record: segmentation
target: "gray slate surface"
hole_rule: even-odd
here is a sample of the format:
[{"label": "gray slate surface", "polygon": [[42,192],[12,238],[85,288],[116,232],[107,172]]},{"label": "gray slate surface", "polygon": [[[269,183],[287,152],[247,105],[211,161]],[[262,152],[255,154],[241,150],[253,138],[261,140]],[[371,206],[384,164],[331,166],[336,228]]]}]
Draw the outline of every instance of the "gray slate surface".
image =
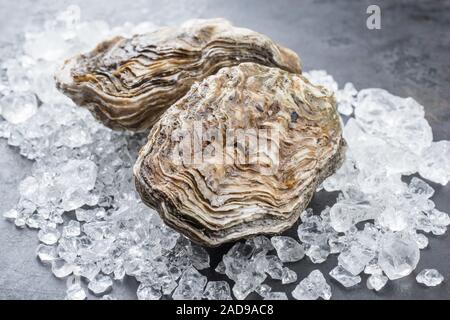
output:
[{"label": "gray slate surface", "polygon": [[[94,1],[85,0],[77,2],[82,9],[83,18],[106,20],[112,25],[129,21],[142,21],[152,18],[159,22],[166,18],[176,23],[189,18],[226,17],[238,25],[248,27],[268,35],[277,41],[295,50],[301,56],[305,70],[316,69],[326,69],[342,85],[348,81],[353,82],[357,88],[378,87],[384,88],[397,95],[413,97],[425,106],[427,119],[433,128],[435,140],[450,139],[450,1],[376,1],[382,8],[382,29],[371,31],[366,28],[366,7],[374,1],[334,1],[330,0],[284,1],[239,0],[187,1],[114,1],[108,0]],[[16,229],[13,224],[0,219],[0,299],[62,299],[65,294],[65,283],[53,277],[49,269],[38,262],[34,252],[38,243],[35,231]],[[448,232],[443,236],[430,239],[430,247],[424,250],[417,271],[431,267],[437,268],[445,277],[446,283],[436,288],[425,288],[415,282],[415,275],[391,282],[378,294],[365,288],[365,277],[360,285],[352,289],[345,289],[335,282],[333,288],[333,299],[450,299],[450,237]],[[23,30],[63,9],[73,1],[21,1],[0,1],[0,54],[3,58],[8,56]],[[21,157],[2,140],[0,144],[0,213],[10,209],[17,200],[17,184],[30,170],[32,163]],[[321,265],[313,265],[307,258],[293,266],[300,280],[317,267],[326,274],[337,264],[334,258]],[[131,278],[115,286],[113,294],[121,299],[134,299],[137,283]],[[437,190],[434,199],[439,210],[450,211],[450,186],[431,185]],[[317,210],[333,202],[334,197],[317,194],[310,205]],[[230,246],[210,250],[213,267]],[[295,285],[282,287],[291,292]],[[281,290],[273,281],[274,290]],[[218,278],[213,274],[208,274],[211,279]],[[295,234],[296,227],[288,233]]]}]

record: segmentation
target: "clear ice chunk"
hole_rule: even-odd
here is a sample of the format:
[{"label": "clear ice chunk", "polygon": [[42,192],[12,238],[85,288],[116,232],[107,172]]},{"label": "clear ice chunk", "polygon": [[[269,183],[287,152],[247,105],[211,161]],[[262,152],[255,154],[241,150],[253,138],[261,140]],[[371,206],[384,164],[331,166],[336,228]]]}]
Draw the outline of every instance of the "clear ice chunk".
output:
[{"label": "clear ice chunk", "polygon": [[289,237],[283,236],[275,236],[271,238],[271,240],[273,246],[277,252],[278,256],[282,262],[293,262],[301,260],[305,254],[304,249],[301,244],[300,244],[294,239]]},{"label": "clear ice chunk", "polygon": [[314,270],[298,284],[292,293],[293,297],[298,300],[317,300],[320,296],[322,299],[329,300],[331,297],[331,288],[326,281],[322,273],[318,270]]},{"label": "clear ice chunk", "polygon": [[159,300],[162,296],[161,288],[154,285],[149,285],[142,283],[138,286],[137,292],[137,296],[139,300]]},{"label": "clear ice chunk", "polygon": [[356,96],[358,92],[357,91],[352,83],[346,83],[343,89],[341,89],[336,92],[337,108],[338,112],[346,116],[350,116],[353,112],[353,107],[356,103]]},{"label": "clear ice chunk", "polygon": [[338,258],[338,261],[341,267],[342,267],[353,275],[355,276],[359,274],[364,270],[366,266],[375,256],[375,252],[364,246],[359,243],[355,243],[342,251]]},{"label": "clear ice chunk", "polygon": [[51,265],[52,273],[58,278],[64,278],[72,274],[74,267],[73,265],[68,263],[62,259],[55,259],[51,261]]},{"label": "clear ice chunk", "polygon": [[45,244],[49,245],[53,245],[57,243],[57,242],[60,237],[60,233],[55,226],[46,225],[41,228],[38,233],[38,239]]},{"label": "clear ice chunk", "polygon": [[440,284],[444,281],[444,277],[435,269],[424,269],[416,276],[416,280],[417,282],[429,287],[434,286],[436,286]]},{"label": "clear ice chunk", "polygon": [[410,214],[402,209],[398,210],[392,207],[388,207],[377,217],[377,221],[379,225],[388,230],[395,231],[402,231],[408,228],[410,218]]},{"label": "clear ice chunk", "polygon": [[264,258],[267,262],[267,266],[265,271],[272,279],[281,280],[282,280],[284,272],[284,269],[283,264],[280,259],[276,256],[272,255],[268,255]]},{"label": "clear ice chunk", "polygon": [[65,300],[85,300],[87,296],[81,284],[80,278],[75,276],[69,276],[66,281],[67,287]]},{"label": "clear ice chunk", "polygon": [[220,261],[217,265],[215,269],[216,272],[220,274],[225,274],[226,269],[225,265],[223,261]]},{"label": "clear ice chunk", "polygon": [[172,296],[174,300],[198,300],[202,299],[203,295],[204,288],[207,282],[207,278],[199,273],[197,270],[192,267],[188,267],[180,278],[179,283]]},{"label": "clear ice chunk", "polygon": [[261,284],[263,285],[258,286],[255,291],[264,299],[262,300],[288,300],[287,296],[285,292],[273,292],[271,287],[266,284]]},{"label": "clear ice chunk", "polygon": [[330,276],[332,277],[340,283],[345,287],[351,287],[356,285],[361,282],[361,277],[357,275],[357,276],[354,275],[342,267],[342,266],[339,265],[330,271]]},{"label": "clear ice chunk", "polygon": [[410,235],[403,233],[386,233],[381,240],[381,246],[378,258],[378,263],[390,280],[394,280],[409,275],[416,267],[420,257],[420,252],[417,243]]},{"label": "clear ice chunk", "polygon": [[14,220],[18,218],[19,214],[17,210],[16,209],[12,209],[8,211],[3,214],[4,218],[10,220]]},{"label": "clear ice chunk", "polygon": [[286,267],[285,266],[282,270],[282,279],[281,277],[282,284],[287,284],[292,283],[297,281],[297,273],[294,271]]},{"label": "clear ice chunk", "polygon": [[408,190],[411,194],[416,195],[422,197],[428,198],[432,197],[434,193],[434,189],[428,184],[424,181],[423,180],[416,177],[413,177],[410,182],[408,188]]},{"label": "clear ice chunk", "polygon": [[229,284],[225,281],[209,281],[207,284],[203,294],[203,298],[209,300],[232,300],[230,287]]},{"label": "clear ice chunk", "polygon": [[81,265],[79,265],[79,272],[78,270],[79,275],[89,280],[90,281],[94,280],[97,275],[98,275],[100,271],[100,267],[94,262],[89,261],[88,263],[85,263]]},{"label": "clear ice chunk", "polygon": [[388,278],[385,276],[381,274],[373,274],[367,278],[367,287],[376,291],[378,291],[382,289],[386,284],[388,282]]},{"label": "clear ice chunk", "polygon": [[338,232],[346,232],[353,226],[357,223],[363,221],[375,218],[377,213],[376,209],[367,202],[358,202],[346,200],[346,201],[337,202],[336,204],[332,206],[330,212],[331,226]]},{"label": "clear ice chunk", "polygon": [[430,126],[424,117],[424,108],[412,98],[401,98],[393,95],[385,90],[379,89],[364,89],[359,92],[355,112],[355,118],[364,128],[366,132],[382,138],[391,144],[409,150],[413,153],[420,155],[424,149],[431,145],[432,139],[432,131]]},{"label": "clear ice chunk", "polygon": [[425,235],[418,233],[415,235],[415,239],[417,244],[419,248],[420,249],[424,249],[424,248],[428,247],[429,242],[428,238]]},{"label": "clear ice chunk", "polygon": [[49,246],[44,244],[40,244],[37,248],[36,253],[40,261],[45,264],[49,264],[54,260],[58,258],[58,255],[55,246]]},{"label": "clear ice chunk", "polygon": [[67,238],[79,236],[81,231],[79,222],[75,220],[71,220],[65,227],[64,225],[62,236]]},{"label": "clear ice chunk", "polygon": [[113,284],[113,283],[112,279],[108,276],[100,274],[98,274],[98,275],[94,277],[95,278],[91,280],[88,285],[88,289],[93,293],[97,295],[99,295],[105,293],[111,289]]},{"label": "clear ice chunk", "polygon": [[272,288],[267,284],[262,284],[257,287],[256,286],[255,292],[263,298],[265,297],[271,292]]},{"label": "clear ice chunk", "polygon": [[86,295],[85,290],[79,285],[75,285],[70,287],[66,290],[66,299],[69,300],[85,300],[87,296]]},{"label": "clear ice chunk", "polygon": [[251,293],[266,279],[266,275],[262,273],[254,272],[248,272],[242,273],[238,276],[235,284],[232,289],[234,296],[239,300],[243,300]]},{"label": "clear ice chunk", "polygon": [[383,274],[381,273],[383,272],[381,268],[377,263],[378,262],[373,262],[375,263],[371,263],[367,264],[364,270],[365,275],[366,274],[373,275]]},{"label": "clear ice chunk", "polygon": [[329,247],[329,246],[325,244],[319,245],[312,244],[314,245],[309,245],[306,251],[306,255],[310,258],[311,262],[315,263],[316,264],[323,263],[328,257],[330,252]]},{"label": "clear ice chunk", "polygon": [[38,104],[35,93],[25,92],[19,92],[21,93],[16,93],[5,96],[0,99],[1,115],[4,119],[13,124],[17,124],[25,122],[29,119],[37,112],[38,108]]},{"label": "clear ice chunk", "polygon": [[441,140],[443,141],[432,142],[430,146],[424,150],[420,163],[419,172],[421,176],[428,180],[445,185],[450,181],[450,141]]},{"label": "clear ice chunk", "polygon": [[262,299],[265,300],[288,300],[287,294],[284,292],[270,292]]}]

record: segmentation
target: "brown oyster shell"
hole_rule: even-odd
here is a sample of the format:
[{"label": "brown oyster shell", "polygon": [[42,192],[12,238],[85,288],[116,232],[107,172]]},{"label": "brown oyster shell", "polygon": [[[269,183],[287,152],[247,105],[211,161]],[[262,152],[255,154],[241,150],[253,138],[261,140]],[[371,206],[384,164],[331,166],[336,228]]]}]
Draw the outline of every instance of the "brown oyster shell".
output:
[{"label": "brown oyster shell", "polygon": [[[216,246],[226,242],[258,234],[277,234],[292,226],[310,201],[318,185],[338,168],[343,160],[346,145],[342,135],[340,119],[336,110],[334,96],[324,88],[315,86],[301,75],[252,63],[244,63],[237,66],[224,68],[217,73],[194,85],[188,93],[164,113],[160,120],[151,130],[148,143],[142,149],[134,169],[136,187],[144,202],[151,207],[156,209],[167,224],[198,243],[210,246]],[[219,163],[204,161],[200,163],[185,162],[177,163],[173,157],[179,151],[181,142],[172,138],[199,120],[204,128],[218,128],[219,135],[223,137],[227,129],[277,129],[279,133],[279,165],[272,175],[261,173],[275,164],[263,155],[260,162],[251,165],[236,158],[233,163]],[[232,142],[234,155],[245,153],[241,146]],[[223,143],[217,137],[210,144],[215,147]],[[202,153],[211,146],[202,142]]]},{"label": "brown oyster shell", "polygon": [[149,128],[160,118],[161,114],[188,91],[193,83],[217,72],[220,68],[235,65],[244,62],[252,62],[280,68],[295,73],[301,73],[300,60],[294,52],[276,44],[267,37],[251,30],[232,26],[226,19],[211,19],[209,20],[190,20],[178,28],[166,27],[150,33],[134,36],[130,39],[119,37],[100,43],[93,51],[70,58],[55,76],[57,87],[77,104],[86,107],[102,122],[109,127],[118,129],[141,130]]}]

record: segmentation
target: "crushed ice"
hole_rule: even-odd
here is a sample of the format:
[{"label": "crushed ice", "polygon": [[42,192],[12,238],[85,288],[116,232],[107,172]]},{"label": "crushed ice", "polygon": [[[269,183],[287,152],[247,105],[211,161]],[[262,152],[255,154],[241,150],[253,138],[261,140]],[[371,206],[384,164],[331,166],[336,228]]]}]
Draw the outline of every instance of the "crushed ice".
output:
[{"label": "crushed ice", "polygon": [[[131,167],[146,137],[123,132],[114,132],[97,123],[87,111],[77,107],[63,95],[57,92],[53,83],[53,75],[60,62],[75,53],[89,50],[99,41],[117,34],[126,35],[149,31],[156,27],[150,23],[132,24],[111,28],[103,21],[81,22],[79,7],[71,6],[52,20],[46,22],[42,32],[26,33],[22,51],[13,59],[2,61],[0,82],[0,135],[24,157],[35,160],[31,174],[19,184],[20,199],[16,206],[3,215],[18,226],[39,229],[37,236],[41,242],[36,252],[39,259],[50,266],[55,277],[67,279],[66,299],[85,299],[88,291],[105,299],[115,299],[109,293],[126,275],[135,277],[140,284],[136,294],[139,299],[158,299],[171,296],[176,299],[232,299],[244,299],[254,291],[265,299],[288,299],[286,292],[274,292],[264,281],[269,277],[285,284],[297,282],[297,274],[283,263],[299,261],[306,255],[312,263],[322,263],[331,255],[338,255],[338,264],[328,276],[347,288],[361,282],[361,272],[368,273],[367,288],[379,291],[386,285],[387,281],[407,276],[417,267],[421,250],[429,245],[426,234],[443,235],[450,223],[449,215],[436,208],[432,198],[434,191],[425,181],[415,176],[407,184],[400,178],[416,173],[431,181],[445,185],[450,181],[450,141],[433,141],[431,128],[424,116],[424,108],[411,98],[399,98],[382,89],[365,89],[358,92],[350,82],[340,89],[332,77],[322,70],[304,73],[313,83],[322,85],[335,92],[339,111],[345,117],[352,115],[345,124],[344,135],[349,146],[345,163],[338,172],[323,183],[324,192],[339,191],[336,203],[315,214],[309,209],[302,213],[298,231],[298,239],[282,236],[269,238],[261,236],[234,244],[215,269],[218,274],[225,274],[233,283],[232,288],[227,281],[209,281],[199,270],[211,268],[207,252],[164,225],[156,213],[142,204],[134,190]],[[321,271],[315,270],[308,275],[302,275],[292,294],[295,299],[331,299],[332,289]],[[417,281],[428,286],[438,285],[443,279],[437,270],[427,269],[418,274]]]}]

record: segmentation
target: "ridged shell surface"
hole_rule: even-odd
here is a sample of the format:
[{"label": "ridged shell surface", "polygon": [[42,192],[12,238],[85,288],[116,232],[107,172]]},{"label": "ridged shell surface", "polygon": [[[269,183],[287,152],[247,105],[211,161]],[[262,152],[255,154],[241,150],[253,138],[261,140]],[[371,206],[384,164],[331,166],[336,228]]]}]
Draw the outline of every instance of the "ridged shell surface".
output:
[{"label": "ridged shell surface", "polygon": [[[343,160],[346,145],[342,135],[340,119],[336,109],[334,96],[324,88],[315,86],[300,74],[295,74],[276,68],[272,68],[253,63],[244,63],[237,66],[223,68],[217,73],[194,85],[187,94],[166,111],[150,132],[148,143],[142,149],[134,169],[136,187],[144,202],[158,211],[165,222],[197,243],[212,246],[258,234],[278,234],[292,226],[310,201],[318,185],[338,168]],[[257,135],[257,147],[249,141]],[[194,141],[190,148],[186,141]]]},{"label": "ridged shell surface", "polygon": [[61,70],[55,75],[57,87],[77,104],[86,107],[102,122],[109,127],[117,129],[142,130],[150,128],[160,117],[162,113],[185,94],[194,82],[202,80],[208,76],[216,73],[220,68],[236,65],[243,62],[252,62],[282,69],[295,73],[301,73],[300,60],[294,52],[275,43],[267,37],[251,30],[232,26],[226,19],[211,19],[209,20],[191,20],[179,27],[166,27],[147,34],[137,35],[130,38],[117,37],[101,43],[91,52],[78,55],[66,61]]}]

